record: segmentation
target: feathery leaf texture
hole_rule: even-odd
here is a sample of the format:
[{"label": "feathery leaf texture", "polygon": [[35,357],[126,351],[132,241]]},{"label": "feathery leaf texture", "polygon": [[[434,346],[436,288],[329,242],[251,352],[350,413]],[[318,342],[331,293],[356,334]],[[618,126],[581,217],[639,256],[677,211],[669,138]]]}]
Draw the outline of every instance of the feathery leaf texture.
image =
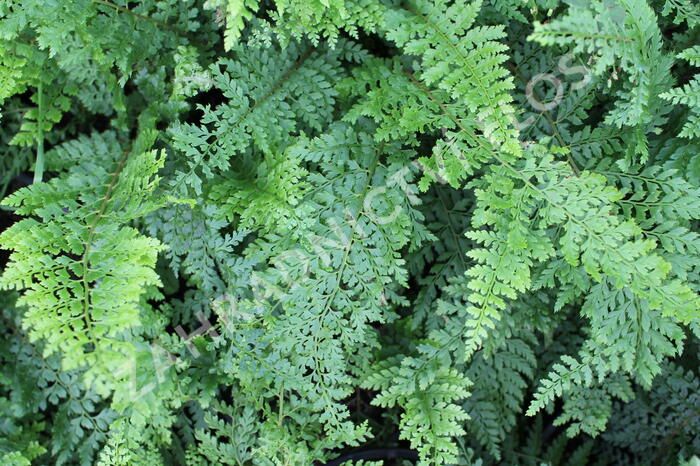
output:
[{"label": "feathery leaf texture", "polygon": [[692,0],[433,0],[64,0],[0,1],[0,139],[5,149],[0,168],[2,270],[0,281],[0,395],[0,464],[160,465],[311,465],[351,456],[357,465],[378,463],[355,459],[410,449],[420,465],[571,464],[689,464],[699,450],[698,349],[700,343],[700,57],[698,4]]}]

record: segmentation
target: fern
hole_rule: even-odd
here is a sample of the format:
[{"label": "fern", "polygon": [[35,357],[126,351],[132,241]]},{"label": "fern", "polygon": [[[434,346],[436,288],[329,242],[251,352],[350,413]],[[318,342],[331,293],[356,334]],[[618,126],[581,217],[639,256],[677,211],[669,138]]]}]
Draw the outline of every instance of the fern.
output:
[{"label": "fern", "polygon": [[[201,121],[211,126],[175,125],[172,130],[175,149],[188,156],[187,166],[182,168],[171,183],[176,186],[191,186],[197,195],[201,192],[202,179],[211,178],[217,170],[224,171],[229,167],[229,157],[234,153],[243,153],[253,144],[260,150],[266,152],[280,150],[282,141],[302,128],[320,129],[322,125],[328,123],[334,100],[335,92],[330,83],[340,77],[339,62],[344,52],[352,53],[352,47],[349,43],[347,49],[338,48],[324,53],[310,48],[302,49],[292,45],[281,53],[273,54],[263,48],[252,54],[241,54],[241,61],[224,60],[212,67],[211,72],[215,84],[230,102],[213,110],[206,108],[200,109],[205,113]],[[314,113],[306,113],[307,108],[317,108]],[[240,45],[239,50],[251,50]],[[260,63],[267,65],[260,69]]]},{"label": "fern", "polygon": [[[360,27],[373,32],[381,21],[383,8],[379,2],[368,0],[326,0],[298,1],[275,1],[275,10],[270,13],[275,24],[277,36],[286,43],[292,38],[297,39],[305,36],[316,44],[322,37],[332,44],[336,42],[341,31],[345,31],[355,38]],[[219,22],[225,23],[224,40],[224,48],[229,50],[235,47],[246,24],[252,20],[260,4],[260,0],[207,0],[204,4],[205,8],[215,10]]]},{"label": "fern", "polygon": [[383,364],[376,368],[375,374],[365,381],[363,385],[376,390],[381,388],[382,394],[373,402],[380,406],[391,407],[397,404],[404,409],[400,425],[402,429],[402,437],[411,441],[413,447],[417,447],[422,459],[442,463],[456,461],[458,450],[449,438],[465,433],[459,422],[469,418],[467,414],[453,402],[469,395],[466,389],[470,383],[456,371],[440,367],[439,363],[434,363],[431,369],[419,360],[407,358],[401,360],[399,366],[389,367]]},{"label": "fern", "polygon": [[[493,456],[498,459],[501,454],[500,445],[505,439],[509,430],[516,424],[516,415],[520,410],[529,381],[534,375],[535,355],[531,348],[532,338],[528,331],[523,333],[527,340],[514,338],[506,343],[504,348],[496,350],[493,355],[488,356],[482,352],[476,355],[467,375],[474,381],[473,394],[466,402],[465,406],[470,414],[471,420],[469,425],[481,444],[485,445]],[[497,374],[495,380],[492,374]]]},{"label": "fern", "polygon": [[697,4],[688,0],[391,1],[387,0],[72,0],[47,2],[10,0],[0,3],[1,196],[0,329],[7,336],[0,345],[0,464],[197,465],[309,465],[367,456],[366,452],[407,453],[421,465],[572,464],[689,464],[698,452],[696,404],[700,293],[699,20]]},{"label": "fern", "polygon": [[608,8],[606,1],[591,1],[589,7],[581,8],[578,3],[572,4],[567,15],[546,25],[536,24],[530,39],[545,45],[571,46],[573,53],[591,53],[596,55],[594,71],[599,74],[616,65],[629,74],[618,92],[620,98],[606,118],[606,122],[620,127],[640,125],[653,127],[657,124],[654,117],[661,111],[657,96],[671,85],[667,74],[672,60],[662,49],[662,40],[654,10],[643,1],[629,0],[615,2],[614,8]]},{"label": "fern", "polygon": [[683,0],[666,0],[663,7],[662,14],[666,16],[672,14],[674,15],[673,21],[676,23],[687,22],[688,26],[692,28],[700,23],[700,9],[697,5],[693,5],[691,2]]},{"label": "fern", "polygon": [[[67,370],[88,367],[85,377],[104,396],[112,388],[108,383],[112,371],[106,363],[113,358],[119,358],[123,335],[138,325],[142,295],[160,282],[153,268],[160,245],[125,224],[157,207],[157,201],[150,196],[157,182],[156,172],[164,162],[156,151],[146,151],[155,135],[147,135],[136,143],[131,151],[125,151],[110,134],[94,136],[82,142],[76,162],[81,162],[66,176],[42,185],[28,187],[5,199],[6,204],[15,207],[17,214],[38,216],[24,219],[5,231],[0,239],[4,246],[13,250],[9,265],[1,279],[5,288],[28,289],[19,302],[29,308],[24,324],[31,328],[32,339],[46,339],[45,354],[51,354],[60,350],[63,354],[63,368]],[[93,152],[94,146],[103,147],[103,152]]]},{"label": "fern", "polygon": [[[677,104],[683,104],[691,107],[691,112],[688,119],[679,135],[680,137],[697,138],[700,133],[700,129],[698,129],[698,112],[697,108],[700,104],[698,97],[700,90],[700,78],[697,74],[691,82],[680,88],[675,88],[661,95],[663,98]],[[693,47],[682,52],[677,57],[684,59],[696,67],[700,61],[697,56],[697,47]]]},{"label": "fern", "polygon": [[620,411],[620,417],[616,417],[611,429],[605,435],[613,445],[623,445],[629,449],[635,458],[671,463],[668,450],[675,442],[688,447],[681,447],[682,454],[689,455],[696,451],[699,440],[696,429],[698,404],[696,387],[698,382],[697,377],[693,372],[671,364],[663,368],[665,376],[656,387],[648,393],[640,393],[633,402],[625,406],[618,404],[615,408]]},{"label": "fern", "polygon": [[505,36],[502,28],[485,26],[471,27],[481,6],[481,2],[457,5],[447,8],[441,3],[417,2],[416,6],[408,10],[409,14],[394,10],[387,17],[388,37],[409,53],[417,53],[423,56],[421,79],[428,85],[435,85],[463,103],[474,115],[474,122],[485,135],[501,145],[504,152],[517,156],[520,151],[517,141],[518,134],[512,127],[514,110],[510,104],[512,99],[507,91],[513,87],[512,81],[500,65],[506,58],[504,45],[497,41]]}]

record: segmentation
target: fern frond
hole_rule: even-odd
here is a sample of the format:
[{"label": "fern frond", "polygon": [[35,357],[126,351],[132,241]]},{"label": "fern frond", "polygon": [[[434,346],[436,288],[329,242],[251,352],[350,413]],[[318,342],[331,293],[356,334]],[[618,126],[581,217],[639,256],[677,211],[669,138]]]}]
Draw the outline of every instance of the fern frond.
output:
[{"label": "fern frond", "polygon": [[[533,342],[514,338],[505,343],[504,347],[497,350],[491,355],[480,353],[474,357],[466,376],[475,383],[469,388],[472,394],[465,403],[465,409],[470,417],[469,425],[479,441],[498,460],[501,454],[499,445],[504,441],[509,431],[515,424],[529,381],[534,375],[534,369],[536,365],[535,356],[531,346]],[[519,332],[527,335],[527,331]]]},{"label": "fern frond", "polygon": [[[291,0],[276,0],[274,10],[269,13],[275,24],[274,32],[284,44],[293,39],[307,38],[316,45],[322,38],[334,46],[342,30],[353,37],[357,37],[359,28],[373,32],[382,24],[384,7],[379,0],[315,0],[309,1]],[[259,6],[260,0],[206,0],[204,8],[215,9],[220,22],[225,22],[224,44],[225,50],[231,50],[236,46],[246,23],[250,22]]]},{"label": "fern frond", "polygon": [[700,6],[694,4],[689,0],[666,0],[662,12],[664,16],[674,14],[673,22],[677,24],[681,23],[685,21],[691,29],[700,23]]},{"label": "fern frond", "polygon": [[612,417],[611,426],[603,436],[617,447],[628,448],[635,458],[642,461],[652,461],[667,464],[675,464],[669,452],[676,445],[680,446],[680,455],[692,455],[700,445],[700,436],[698,436],[698,422],[700,418],[699,380],[694,371],[685,369],[670,362],[664,369],[664,374],[649,392],[638,391],[634,400],[628,404],[616,403],[614,408],[616,415]]},{"label": "fern frond", "polygon": [[473,122],[495,145],[511,156],[518,157],[521,151],[517,131],[514,127],[514,109],[511,104],[513,100],[509,92],[514,86],[512,79],[502,64],[508,57],[504,54],[508,47],[498,41],[505,36],[502,26],[472,26],[482,4],[481,0],[470,3],[461,3],[447,6],[446,2],[428,2],[419,0],[411,3],[407,11],[391,10],[387,15],[387,36],[393,40],[409,54],[419,54],[422,58],[418,77],[428,85],[434,85],[448,93],[450,97],[463,103],[472,114]]},{"label": "fern frond", "polygon": [[[331,51],[300,47],[292,43],[282,51],[258,49],[241,44],[236,48],[238,60],[222,59],[210,69],[215,85],[229,102],[214,109],[203,107],[202,126],[191,124],[179,124],[171,128],[174,148],[183,156],[185,166],[179,169],[171,184],[180,190],[189,185],[198,196],[202,191],[202,181],[229,169],[231,156],[243,154],[253,145],[263,152],[280,151],[289,137],[305,129],[318,131],[330,121],[336,93],[331,84],[341,76],[340,64],[345,48],[340,46]],[[315,112],[307,112],[312,107]]]},{"label": "fern frond", "polygon": [[460,423],[468,418],[467,414],[454,402],[470,395],[466,390],[470,384],[468,380],[456,370],[447,368],[435,360],[427,364],[419,359],[405,358],[396,366],[387,361],[375,370],[372,375],[363,382],[364,387],[382,391],[373,402],[375,405],[389,407],[399,404],[404,410],[401,419],[401,437],[411,442],[412,447],[417,448],[421,457],[422,464],[440,464],[454,462],[458,452],[457,447],[451,439],[465,433]]},{"label": "fern frond", "polygon": [[[691,138],[697,138],[700,134],[700,75],[696,75],[689,83],[679,88],[672,89],[662,94],[661,97],[675,104],[682,104],[690,107],[690,113],[684,126],[679,134],[680,137]],[[700,61],[697,55],[698,51],[697,46],[683,51],[677,56],[689,62],[696,67]]]},{"label": "fern frond", "polygon": [[697,45],[684,50],[677,55],[677,57],[688,61],[691,65],[696,66],[700,66],[700,45]]},{"label": "fern frond", "polygon": [[653,122],[652,116],[659,110],[658,95],[668,89],[671,84],[669,72],[673,59],[662,50],[662,38],[654,11],[644,0],[618,0],[610,9],[603,0],[594,0],[586,3],[572,3],[566,15],[546,24],[536,22],[533,33],[528,38],[544,45],[557,45],[570,47],[574,54],[588,53],[595,55],[594,72],[599,75],[617,65],[629,74],[629,79],[624,81],[618,93],[619,99],[606,118],[606,123],[620,127],[625,126],[648,125]]},{"label": "fern frond", "polygon": [[139,325],[141,298],[148,288],[161,282],[153,269],[157,254],[163,247],[155,240],[144,236],[127,224],[159,206],[152,194],[158,182],[157,172],[163,163],[163,156],[156,151],[147,151],[148,141],[138,141],[131,151],[92,153],[90,145],[83,146],[83,163],[75,166],[66,176],[26,188],[5,199],[5,204],[16,208],[16,213],[28,216],[4,232],[0,238],[3,246],[13,251],[9,265],[2,276],[2,287],[25,290],[20,302],[28,307],[25,322],[32,338],[45,340],[45,353],[50,354],[59,351],[63,354],[63,367],[67,370],[86,367],[88,384],[94,383],[99,393],[110,391],[106,382],[118,363],[120,350],[131,331]]}]

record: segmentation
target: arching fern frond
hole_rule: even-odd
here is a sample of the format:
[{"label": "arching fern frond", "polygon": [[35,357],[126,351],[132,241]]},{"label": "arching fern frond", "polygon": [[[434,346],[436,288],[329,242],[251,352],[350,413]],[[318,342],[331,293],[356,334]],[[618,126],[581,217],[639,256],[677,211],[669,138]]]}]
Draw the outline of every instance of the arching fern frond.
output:
[{"label": "arching fern frond", "polygon": [[15,207],[17,213],[28,217],[15,224],[0,236],[3,247],[13,250],[9,264],[2,276],[2,287],[25,290],[19,302],[28,308],[24,321],[32,338],[45,340],[45,354],[61,351],[64,369],[87,368],[86,380],[101,393],[109,392],[111,386],[106,382],[120,361],[120,349],[139,325],[141,300],[150,288],[161,283],[153,269],[158,252],[163,248],[156,240],[144,236],[128,224],[160,205],[152,194],[158,182],[157,170],[163,165],[163,156],[154,150],[147,150],[156,134],[146,134],[129,150],[125,150],[112,138],[103,152],[93,152],[94,145],[86,141],[78,146],[81,163],[72,167],[67,174],[46,183],[30,186],[6,198],[5,205]]}]

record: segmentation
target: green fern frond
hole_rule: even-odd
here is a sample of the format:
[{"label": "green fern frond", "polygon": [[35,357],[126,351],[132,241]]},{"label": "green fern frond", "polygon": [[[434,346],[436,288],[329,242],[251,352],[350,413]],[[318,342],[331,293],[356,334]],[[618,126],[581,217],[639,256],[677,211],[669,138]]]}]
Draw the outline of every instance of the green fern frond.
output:
[{"label": "green fern frond", "polygon": [[163,157],[155,150],[147,151],[152,135],[136,143],[131,151],[92,153],[90,144],[81,146],[84,162],[74,166],[67,176],[26,188],[5,199],[5,205],[15,207],[17,214],[28,216],[4,232],[0,238],[3,246],[12,250],[9,266],[2,275],[2,287],[25,290],[20,302],[28,307],[25,322],[32,338],[45,340],[45,352],[49,355],[59,350],[63,355],[63,366],[66,370],[85,367],[88,384],[94,383],[100,394],[110,390],[108,380],[115,366],[114,359],[119,360],[125,337],[139,325],[141,297],[149,287],[161,283],[153,269],[158,251],[163,248],[156,240],[142,236],[129,223],[156,208],[160,203],[151,195],[158,182],[157,172],[163,163]]}]

